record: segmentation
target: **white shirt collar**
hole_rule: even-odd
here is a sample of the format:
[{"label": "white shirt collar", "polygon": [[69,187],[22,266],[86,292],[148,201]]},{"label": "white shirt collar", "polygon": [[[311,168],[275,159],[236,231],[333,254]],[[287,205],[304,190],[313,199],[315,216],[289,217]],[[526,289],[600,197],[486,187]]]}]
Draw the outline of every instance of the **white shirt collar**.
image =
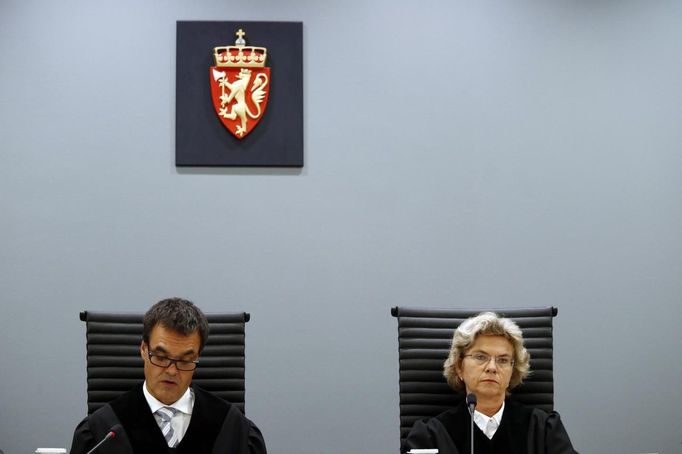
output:
[{"label": "white shirt collar", "polygon": [[155,398],[147,389],[146,380],[143,385],[143,393],[153,414],[160,408],[165,407],[171,407],[176,409],[183,413],[190,415],[192,414],[194,399],[194,394],[192,388],[189,386],[185,393],[175,402],[169,405],[164,404]]},{"label": "white shirt collar", "polygon": [[497,428],[500,425],[505,406],[505,402],[503,401],[502,405],[499,411],[491,417],[489,417],[482,413],[477,410],[474,411],[474,421],[479,428],[485,433],[489,420],[493,419],[497,424]]}]

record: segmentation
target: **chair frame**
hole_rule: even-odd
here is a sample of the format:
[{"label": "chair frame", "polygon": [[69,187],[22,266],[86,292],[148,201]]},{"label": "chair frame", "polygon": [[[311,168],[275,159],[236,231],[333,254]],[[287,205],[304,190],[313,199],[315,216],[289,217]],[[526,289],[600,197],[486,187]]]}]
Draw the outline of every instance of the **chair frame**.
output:
[{"label": "chair frame", "polygon": [[[79,318],[86,323],[87,403],[88,415],[144,380],[143,361],[140,354],[144,314],[136,312],[112,312],[82,311]],[[242,312],[230,313],[207,313],[210,334],[202,352],[199,365],[195,372],[192,383],[219,396],[235,405],[243,412],[245,411],[245,325],[250,319],[250,314]]]},{"label": "chair frame", "polygon": [[[489,310],[485,309],[444,309],[405,307],[393,307],[390,312],[398,320],[400,435],[402,445],[415,421],[431,418],[453,407],[464,398],[464,394],[455,392],[450,388],[442,374],[443,364],[449,353],[453,332],[463,320]],[[553,408],[554,379],[553,374],[553,318],[559,313],[556,307],[538,308],[511,308],[490,310],[517,323],[523,332],[525,346],[531,357],[531,375],[519,386],[514,389],[510,398],[550,412]]]}]

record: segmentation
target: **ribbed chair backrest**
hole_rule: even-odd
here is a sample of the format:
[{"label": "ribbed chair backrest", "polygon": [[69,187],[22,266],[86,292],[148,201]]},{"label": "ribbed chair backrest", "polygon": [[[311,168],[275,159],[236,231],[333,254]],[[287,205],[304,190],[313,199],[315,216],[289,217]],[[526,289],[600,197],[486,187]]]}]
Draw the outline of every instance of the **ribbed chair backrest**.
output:
[{"label": "ribbed chair backrest", "polygon": [[[453,309],[433,309],[394,307],[391,311],[398,321],[400,418],[401,447],[415,421],[435,416],[457,405],[465,395],[453,392],[443,376],[443,364],[448,355],[454,331],[462,321],[487,310]],[[553,410],[553,318],[559,311],[553,307],[546,308],[500,309],[491,311],[515,321],[523,332],[525,346],[531,357],[531,375],[519,386],[512,391],[512,398],[529,405],[549,411]]]},{"label": "ribbed chair backrest", "polygon": [[[144,380],[143,363],[140,353],[143,326],[142,322],[144,313],[124,313],[84,311],[80,313],[80,319],[86,323],[87,401],[89,414],[129,390],[135,385]],[[209,337],[200,358],[200,363],[195,372],[193,380],[198,386],[236,405],[243,413],[245,409],[245,324],[251,318],[247,312],[233,313],[206,314],[210,327]]]}]

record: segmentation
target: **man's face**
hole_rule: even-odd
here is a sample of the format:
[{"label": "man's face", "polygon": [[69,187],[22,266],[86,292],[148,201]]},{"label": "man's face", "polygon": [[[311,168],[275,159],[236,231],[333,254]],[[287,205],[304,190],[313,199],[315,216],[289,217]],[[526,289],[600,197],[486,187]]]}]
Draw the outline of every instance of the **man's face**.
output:
[{"label": "man's face", "polygon": [[183,395],[190,385],[194,371],[182,371],[177,369],[175,363],[166,368],[160,367],[151,363],[148,353],[165,357],[176,360],[191,361],[198,360],[201,340],[200,334],[196,331],[187,336],[183,335],[160,324],[156,324],[152,329],[149,339],[149,345],[141,342],[141,355],[144,361],[144,373],[146,381],[146,386],[151,395],[164,404],[169,405],[175,402]]}]

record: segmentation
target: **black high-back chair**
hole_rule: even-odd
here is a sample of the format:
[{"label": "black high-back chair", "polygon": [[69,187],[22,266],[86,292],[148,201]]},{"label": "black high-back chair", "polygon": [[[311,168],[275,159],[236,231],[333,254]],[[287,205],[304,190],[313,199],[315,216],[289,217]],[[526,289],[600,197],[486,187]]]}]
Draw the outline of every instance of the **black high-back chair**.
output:
[{"label": "black high-back chair", "polygon": [[[143,363],[140,353],[143,325],[143,313],[125,313],[84,311],[80,313],[80,319],[86,323],[87,400],[88,414],[92,414],[96,410],[144,380]],[[193,383],[236,405],[241,411],[245,412],[245,323],[249,321],[250,313],[235,313],[206,314],[210,330],[209,337],[200,358],[200,362],[194,374]]]},{"label": "black high-back chair", "polygon": [[[454,309],[431,309],[395,307],[390,311],[398,320],[400,419],[401,447],[415,421],[435,416],[457,405],[465,396],[452,390],[442,375],[444,362],[448,355],[454,331],[462,321],[486,310]],[[549,411],[553,410],[553,319],[559,311],[556,307],[490,310],[515,321],[523,332],[525,346],[531,357],[531,375],[519,386],[514,389],[510,398]]]}]

